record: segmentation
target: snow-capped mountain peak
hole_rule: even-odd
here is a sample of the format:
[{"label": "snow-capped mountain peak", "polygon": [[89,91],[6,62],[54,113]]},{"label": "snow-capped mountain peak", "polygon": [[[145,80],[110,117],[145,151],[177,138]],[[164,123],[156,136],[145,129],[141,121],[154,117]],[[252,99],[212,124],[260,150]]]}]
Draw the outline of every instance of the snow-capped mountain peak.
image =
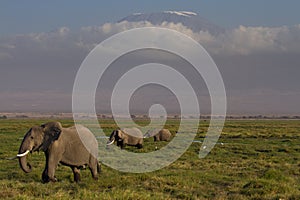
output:
[{"label": "snow-capped mountain peak", "polygon": [[212,34],[216,35],[223,32],[225,30],[224,29],[210,22],[204,18],[201,17],[196,13],[188,11],[162,11],[164,12],[146,13],[135,13],[128,16],[118,21],[119,22],[127,21],[130,22],[138,22],[145,21],[149,22],[154,25],[161,25],[161,24],[166,22],[171,23],[176,23],[174,24],[180,23],[190,29],[196,32],[203,31],[207,31]]},{"label": "snow-capped mountain peak", "polygon": [[165,11],[162,13],[166,13],[175,14],[180,16],[191,17],[192,16],[196,16],[197,14],[193,12],[185,11]]}]

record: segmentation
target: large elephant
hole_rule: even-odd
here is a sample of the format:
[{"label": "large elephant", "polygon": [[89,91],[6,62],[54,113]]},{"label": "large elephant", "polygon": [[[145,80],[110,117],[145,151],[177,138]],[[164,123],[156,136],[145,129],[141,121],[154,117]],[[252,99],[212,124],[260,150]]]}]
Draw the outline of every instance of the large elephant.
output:
[{"label": "large elephant", "polygon": [[146,138],[153,137],[155,142],[158,141],[169,141],[171,137],[171,134],[169,130],[167,129],[152,129],[154,130],[150,130],[145,134],[144,138]]},{"label": "large elephant", "polygon": [[[80,169],[88,166],[94,179],[98,179],[98,174],[101,170],[100,165],[97,159],[98,155],[98,142],[92,133],[85,127],[80,125],[76,127],[74,126],[67,128],[63,128],[60,122],[49,122],[40,126],[34,126],[26,133],[20,146],[18,155],[20,166],[24,172],[28,173],[31,172],[31,164],[27,163],[26,156],[29,152],[40,151],[44,151],[46,159],[46,163],[45,168],[42,174],[42,178],[43,182],[47,182],[51,181],[53,182],[57,181],[55,174],[55,170],[59,163],[71,167],[74,175],[74,182],[80,182]],[[84,145],[81,138],[88,142],[88,145]]]},{"label": "large elephant", "polygon": [[111,134],[107,143],[107,145],[110,145],[117,141],[117,146],[118,146],[122,149],[127,145],[131,146],[135,146],[140,149],[141,148],[143,147],[143,135],[141,131],[139,129],[135,128],[123,128],[125,129],[118,130],[114,130]]}]

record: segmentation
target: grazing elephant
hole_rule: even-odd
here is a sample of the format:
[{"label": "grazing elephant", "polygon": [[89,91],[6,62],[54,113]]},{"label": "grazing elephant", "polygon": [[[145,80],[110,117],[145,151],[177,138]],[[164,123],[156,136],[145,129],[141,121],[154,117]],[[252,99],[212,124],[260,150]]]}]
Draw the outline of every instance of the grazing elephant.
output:
[{"label": "grazing elephant", "polygon": [[139,129],[135,128],[125,128],[120,130],[115,130],[111,133],[108,143],[107,141],[107,145],[110,145],[114,143],[114,141],[117,141],[117,146],[120,146],[121,150],[122,149],[127,145],[131,146],[135,146],[140,149],[141,148],[143,147],[143,135],[141,131]]},{"label": "grazing elephant", "polygon": [[167,129],[153,129],[155,130],[150,130],[145,134],[144,138],[154,137],[154,141],[169,141],[171,137],[171,134],[169,130]]},{"label": "grazing elephant", "polygon": [[[74,182],[80,182],[80,169],[88,166],[94,179],[98,180],[98,174],[101,170],[100,166],[97,159],[98,151],[98,142],[92,133],[85,127],[80,125],[76,127],[63,128],[60,122],[49,122],[40,126],[34,126],[26,133],[20,146],[18,156],[20,166],[24,172],[28,173],[31,172],[31,165],[26,160],[26,156],[29,152],[40,151],[44,151],[46,159],[46,163],[45,168],[42,174],[42,179],[44,183],[51,181],[53,182],[57,181],[55,174],[55,170],[59,163],[71,167],[74,175]],[[88,145],[83,145],[81,138],[83,138],[88,141]]]}]

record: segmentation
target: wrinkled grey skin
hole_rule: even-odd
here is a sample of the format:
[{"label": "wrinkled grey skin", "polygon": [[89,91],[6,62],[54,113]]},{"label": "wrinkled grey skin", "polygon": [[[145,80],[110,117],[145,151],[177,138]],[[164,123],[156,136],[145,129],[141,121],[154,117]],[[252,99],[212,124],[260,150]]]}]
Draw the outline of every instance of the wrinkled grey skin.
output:
[{"label": "wrinkled grey skin", "polygon": [[144,137],[146,138],[153,137],[155,142],[158,141],[169,141],[171,137],[171,134],[169,130],[167,129],[153,129],[155,130],[150,130],[146,133]]},{"label": "wrinkled grey skin", "polygon": [[55,171],[59,163],[71,167],[74,175],[74,182],[80,182],[80,169],[88,166],[94,179],[98,180],[98,174],[101,170],[100,166],[97,159],[98,143],[93,134],[86,128],[82,126],[77,126],[83,131],[80,131],[81,136],[88,139],[91,145],[88,151],[85,147],[80,139],[76,129],[74,126],[69,128],[63,128],[59,122],[50,122],[39,126],[34,126],[28,131],[24,137],[19,149],[19,154],[18,154],[20,166],[24,172],[28,173],[31,172],[31,166],[26,160],[26,156],[24,152],[28,151],[32,152],[37,151],[44,151],[46,159],[46,163],[45,168],[42,174],[42,179],[44,183],[51,181],[53,182],[57,181],[55,175]]},{"label": "wrinkled grey skin", "polygon": [[127,145],[130,146],[134,146],[140,149],[141,148],[143,147],[143,135],[141,131],[139,129],[135,128],[127,128],[119,130],[115,130],[111,133],[108,143],[107,141],[107,145],[111,145],[112,144],[116,141],[118,146],[122,149]]}]

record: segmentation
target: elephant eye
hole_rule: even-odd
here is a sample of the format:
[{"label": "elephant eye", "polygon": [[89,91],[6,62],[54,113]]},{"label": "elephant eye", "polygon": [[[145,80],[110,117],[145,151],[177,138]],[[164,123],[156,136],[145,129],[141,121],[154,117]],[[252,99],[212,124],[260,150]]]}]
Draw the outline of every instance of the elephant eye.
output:
[{"label": "elephant eye", "polygon": [[34,139],[34,137],[32,136],[29,138]]}]

